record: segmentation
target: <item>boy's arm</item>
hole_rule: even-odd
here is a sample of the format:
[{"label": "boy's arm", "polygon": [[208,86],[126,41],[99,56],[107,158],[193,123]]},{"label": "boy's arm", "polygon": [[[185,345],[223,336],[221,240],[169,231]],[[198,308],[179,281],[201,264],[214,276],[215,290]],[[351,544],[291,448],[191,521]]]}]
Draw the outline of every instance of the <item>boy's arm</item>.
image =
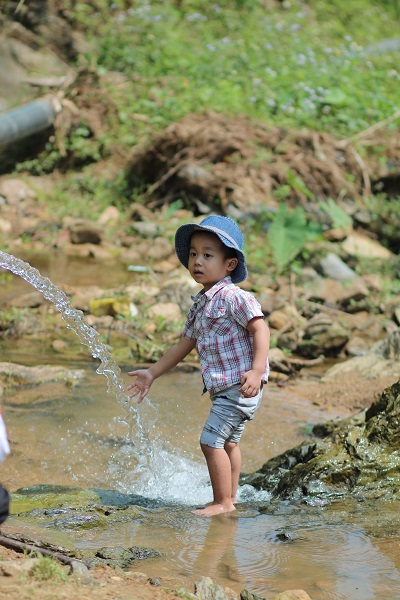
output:
[{"label": "boy's arm", "polygon": [[253,335],[253,356],[252,369],[246,372],[241,379],[241,386],[239,392],[248,397],[252,397],[258,394],[260,389],[261,378],[265,371],[265,366],[267,361],[269,349],[270,332],[268,326],[262,317],[257,317],[250,320],[247,326],[247,330]]},{"label": "boy's arm", "polygon": [[175,366],[188,355],[195,346],[195,340],[191,340],[181,336],[179,341],[174,345],[153,365],[148,369],[143,369],[130,372],[127,374],[136,378],[135,382],[128,386],[126,390],[134,390],[130,397],[138,396],[138,404],[141,402],[148,392],[154,380],[161,376]]}]

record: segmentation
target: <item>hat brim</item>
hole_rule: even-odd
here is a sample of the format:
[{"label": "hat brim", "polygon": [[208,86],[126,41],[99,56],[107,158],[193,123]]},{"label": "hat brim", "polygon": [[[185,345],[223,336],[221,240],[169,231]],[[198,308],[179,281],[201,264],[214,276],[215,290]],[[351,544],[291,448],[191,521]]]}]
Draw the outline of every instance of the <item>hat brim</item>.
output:
[{"label": "hat brim", "polygon": [[244,253],[233,244],[229,239],[224,237],[223,234],[217,233],[211,228],[195,223],[190,223],[180,226],[177,230],[175,236],[175,248],[178,259],[187,269],[188,265],[191,237],[196,230],[203,230],[217,235],[224,245],[235,250],[238,258],[238,264],[235,269],[231,272],[230,276],[233,283],[238,283],[245,280],[247,277],[247,267]]}]

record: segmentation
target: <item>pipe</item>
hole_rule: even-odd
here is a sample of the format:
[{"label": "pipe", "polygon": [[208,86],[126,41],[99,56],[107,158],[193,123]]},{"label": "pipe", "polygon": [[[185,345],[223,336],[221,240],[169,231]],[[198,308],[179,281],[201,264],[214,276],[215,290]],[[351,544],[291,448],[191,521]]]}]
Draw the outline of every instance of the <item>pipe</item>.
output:
[{"label": "pipe", "polygon": [[53,99],[41,99],[28,104],[0,115],[0,146],[4,146],[21,140],[41,131],[46,129],[52,125],[57,114],[61,108],[58,102]]}]

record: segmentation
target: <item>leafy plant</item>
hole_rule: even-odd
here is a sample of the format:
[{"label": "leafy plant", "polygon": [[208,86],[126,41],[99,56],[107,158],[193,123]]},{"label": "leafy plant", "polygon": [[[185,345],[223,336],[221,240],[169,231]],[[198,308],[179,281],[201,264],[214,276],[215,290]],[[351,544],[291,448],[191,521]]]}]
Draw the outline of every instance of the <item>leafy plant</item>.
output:
[{"label": "leafy plant", "polygon": [[286,204],[280,204],[278,211],[268,231],[268,240],[277,270],[281,272],[300,252],[304,248],[305,244],[320,235],[321,230],[318,225],[311,223],[307,223],[305,211],[300,206],[290,212]]},{"label": "leafy plant", "polygon": [[352,227],[352,219],[333,199],[329,198],[325,201],[320,203],[319,206],[322,210],[328,214],[331,219],[333,228],[344,229],[348,229]]}]

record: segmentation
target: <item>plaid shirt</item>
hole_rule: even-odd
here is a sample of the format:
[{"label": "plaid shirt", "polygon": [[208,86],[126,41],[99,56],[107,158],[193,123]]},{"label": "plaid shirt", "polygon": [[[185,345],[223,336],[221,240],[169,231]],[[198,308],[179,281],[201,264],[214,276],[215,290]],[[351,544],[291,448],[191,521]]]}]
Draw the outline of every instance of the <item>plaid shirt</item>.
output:
[{"label": "plaid shirt", "polygon": [[[252,368],[253,354],[253,338],[245,328],[251,319],[264,316],[259,303],[252,294],[243,290],[235,285],[228,276],[218,282],[209,290],[205,292],[199,292],[193,299],[194,303],[189,312],[182,336],[188,339],[196,340],[196,348],[199,355],[204,383],[207,389],[211,395],[239,383],[242,375]],[[262,381],[267,382],[269,369],[267,361]]]}]

